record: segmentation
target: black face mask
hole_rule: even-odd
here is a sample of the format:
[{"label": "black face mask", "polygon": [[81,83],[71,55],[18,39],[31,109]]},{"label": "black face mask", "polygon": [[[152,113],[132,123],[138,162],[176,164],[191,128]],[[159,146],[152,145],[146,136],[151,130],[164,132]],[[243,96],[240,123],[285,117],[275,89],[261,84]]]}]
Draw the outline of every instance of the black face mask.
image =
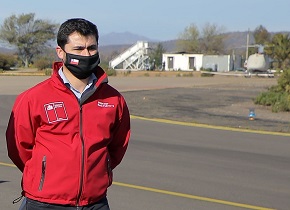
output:
[{"label": "black face mask", "polygon": [[68,69],[76,78],[80,79],[84,79],[90,76],[95,68],[97,67],[100,62],[99,53],[94,54],[96,55],[88,56],[83,56],[72,54],[66,53],[66,59],[64,63],[64,64]]}]

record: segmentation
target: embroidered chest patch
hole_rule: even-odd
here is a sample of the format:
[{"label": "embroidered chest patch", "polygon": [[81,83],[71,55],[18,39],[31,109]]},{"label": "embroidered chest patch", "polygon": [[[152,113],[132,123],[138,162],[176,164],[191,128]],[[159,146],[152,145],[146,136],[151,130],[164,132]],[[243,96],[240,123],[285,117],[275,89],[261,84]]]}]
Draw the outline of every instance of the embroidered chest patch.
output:
[{"label": "embroidered chest patch", "polygon": [[44,107],[49,124],[50,123],[58,122],[60,121],[64,121],[68,120],[68,118],[66,110],[64,103],[65,102],[53,102],[51,103],[45,104]]},{"label": "embroidered chest patch", "polygon": [[101,102],[99,100],[97,105],[100,107],[105,108],[114,108],[115,107],[114,104],[110,104],[107,102]]}]

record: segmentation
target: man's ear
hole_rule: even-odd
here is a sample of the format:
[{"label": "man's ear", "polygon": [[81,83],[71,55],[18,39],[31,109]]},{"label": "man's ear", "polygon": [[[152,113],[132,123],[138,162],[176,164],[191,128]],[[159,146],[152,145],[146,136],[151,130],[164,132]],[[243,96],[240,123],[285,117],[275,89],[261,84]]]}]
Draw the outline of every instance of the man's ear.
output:
[{"label": "man's ear", "polygon": [[57,56],[62,60],[65,60],[65,53],[63,49],[59,46],[57,46],[56,49]]}]

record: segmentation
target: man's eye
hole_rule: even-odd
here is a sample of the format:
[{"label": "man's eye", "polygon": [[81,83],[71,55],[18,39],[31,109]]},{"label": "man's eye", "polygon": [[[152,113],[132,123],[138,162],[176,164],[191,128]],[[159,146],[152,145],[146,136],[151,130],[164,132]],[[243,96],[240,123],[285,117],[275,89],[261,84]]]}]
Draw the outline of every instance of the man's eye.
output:
[{"label": "man's eye", "polygon": [[84,50],[84,48],[76,48],[73,50],[80,51]]},{"label": "man's eye", "polygon": [[98,48],[94,47],[89,47],[88,50],[90,51],[94,51]]}]

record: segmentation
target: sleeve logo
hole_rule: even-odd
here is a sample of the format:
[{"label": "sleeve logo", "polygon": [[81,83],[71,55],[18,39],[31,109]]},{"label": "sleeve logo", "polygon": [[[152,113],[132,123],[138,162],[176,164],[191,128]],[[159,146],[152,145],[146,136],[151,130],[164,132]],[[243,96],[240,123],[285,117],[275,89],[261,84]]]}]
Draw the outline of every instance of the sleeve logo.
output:
[{"label": "sleeve logo", "polygon": [[58,122],[60,121],[64,121],[68,120],[68,118],[66,110],[63,102],[54,102],[46,104],[45,103],[44,107],[49,124],[50,123]]}]

